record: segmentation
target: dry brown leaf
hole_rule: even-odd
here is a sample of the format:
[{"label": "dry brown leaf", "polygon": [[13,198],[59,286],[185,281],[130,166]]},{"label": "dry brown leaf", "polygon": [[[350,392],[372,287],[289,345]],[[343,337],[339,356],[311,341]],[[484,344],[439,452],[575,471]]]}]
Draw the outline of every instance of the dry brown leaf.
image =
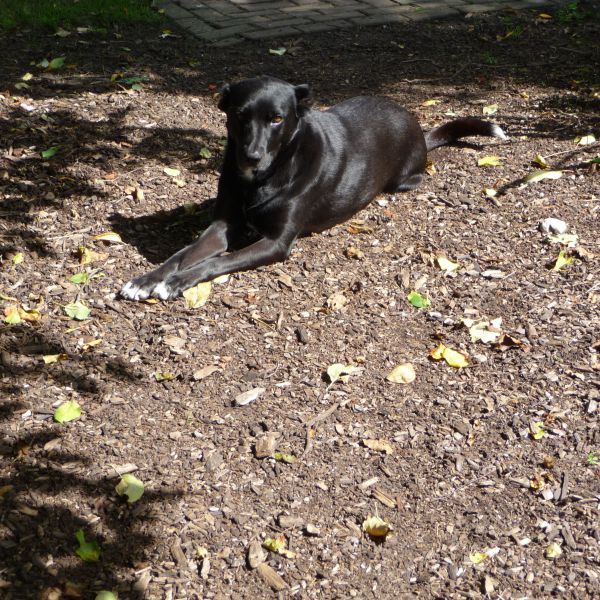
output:
[{"label": "dry brown leaf", "polygon": [[392,454],[394,450],[390,443],[386,440],[380,439],[366,439],[362,440],[363,444],[368,448],[376,451],[383,452],[386,454]]}]

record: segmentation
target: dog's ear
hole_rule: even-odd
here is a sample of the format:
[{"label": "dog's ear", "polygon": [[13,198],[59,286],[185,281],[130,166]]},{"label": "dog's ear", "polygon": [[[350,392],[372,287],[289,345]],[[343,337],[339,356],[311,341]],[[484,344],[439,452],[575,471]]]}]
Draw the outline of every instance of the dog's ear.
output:
[{"label": "dog's ear", "polygon": [[294,87],[295,97],[296,95],[297,112],[298,116],[302,116],[305,112],[309,110],[311,102],[310,91],[310,87],[306,84],[302,84]]},{"label": "dog's ear", "polygon": [[229,98],[230,88],[229,84],[225,84],[222,89],[220,94],[220,98],[218,103],[218,107],[221,111],[226,112],[229,106]]}]

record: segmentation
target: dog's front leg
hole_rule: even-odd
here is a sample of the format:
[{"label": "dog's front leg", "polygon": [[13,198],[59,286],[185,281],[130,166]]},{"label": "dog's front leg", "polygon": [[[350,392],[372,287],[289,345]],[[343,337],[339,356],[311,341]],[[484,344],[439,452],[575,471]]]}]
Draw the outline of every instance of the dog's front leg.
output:
[{"label": "dog's front leg", "polygon": [[179,296],[185,290],[201,282],[211,280],[222,275],[256,268],[285,260],[289,255],[296,237],[283,237],[275,239],[262,238],[256,242],[240,250],[227,255],[213,257],[187,269],[174,273],[165,280],[161,288],[155,290],[154,295],[162,299],[173,298]]},{"label": "dog's front leg", "polygon": [[226,220],[217,220],[212,223],[195,242],[173,255],[158,268],[144,275],[133,279],[124,285],[120,294],[125,298],[133,300],[143,300],[151,296],[160,297],[170,297],[165,287],[166,280],[181,271],[186,270],[226,251],[228,247],[231,234],[231,226]]}]

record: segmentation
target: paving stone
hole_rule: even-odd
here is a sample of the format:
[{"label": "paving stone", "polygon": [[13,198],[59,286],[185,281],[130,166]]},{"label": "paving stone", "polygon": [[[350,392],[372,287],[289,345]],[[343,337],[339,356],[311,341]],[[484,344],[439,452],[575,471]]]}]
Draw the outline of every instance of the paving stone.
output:
[{"label": "paving stone", "polygon": [[166,14],[191,34],[216,46],[225,46],[240,43],[245,39],[266,39],[283,36],[291,36],[359,26],[371,26],[454,17],[463,19],[465,14],[490,12],[509,8],[514,9],[538,8],[553,4],[553,0],[241,0],[153,0],[153,6],[164,8]]}]

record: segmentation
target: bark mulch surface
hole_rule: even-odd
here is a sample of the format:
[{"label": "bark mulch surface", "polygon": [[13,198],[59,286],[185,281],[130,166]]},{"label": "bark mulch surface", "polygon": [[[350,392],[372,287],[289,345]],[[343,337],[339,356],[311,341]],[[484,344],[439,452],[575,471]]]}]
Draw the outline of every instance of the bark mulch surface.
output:
[{"label": "bark mulch surface", "polygon": [[[18,31],[0,41],[0,225],[2,310],[8,321],[0,329],[1,454],[0,587],[4,599],[94,597],[98,590],[114,590],[122,598],[405,598],[409,597],[588,598],[598,593],[600,582],[599,524],[600,272],[598,143],[580,144],[575,138],[600,133],[599,23],[570,8],[541,18],[537,12],[353,30],[214,49],[157,26],[56,36]],[[215,282],[206,305],[192,310],[184,301],[130,303],[116,296],[122,282],[156,265],[192,239],[205,226],[215,192],[226,133],[215,95],[223,82],[264,73],[311,84],[317,109],[358,94],[384,94],[415,111],[426,129],[454,117],[487,113],[510,134],[509,142],[485,139],[432,152],[430,172],[420,190],[380,197],[351,223],[300,241],[287,262]],[[114,491],[123,473],[132,473],[146,485],[143,497],[130,505]],[[459,369],[429,356],[440,343],[468,356],[469,366]],[[54,408],[68,400],[80,403],[81,418],[61,425],[53,419]],[[386,538],[370,538],[361,527],[369,516],[379,516],[394,528]],[[98,561],[84,562],[77,556],[79,529],[102,550]],[[563,176],[527,184],[537,154]],[[385,380],[392,368],[406,361],[413,364],[417,378],[408,385]],[[550,239],[538,226],[550,216],[566,222],[570,236]],[[500,318],[486,341],[473,341],[468,325]],[[92,310],[85,321],[70,318],[63,307],[78,300]],[[335,362],[358,369],[332,383],[325,371]],[[285,540],[289,556],[259,549],[266,538]],[[416,290],[432,303],[418,310],[406,300]],[[443,254],[461,267],[444,273],[436,259]],[[238,395],[257,388],[255,401],[237,407]],[[123,243],[96,241],[95,234],[117,232]],[[64,66],[51,70],[35,64],[65,56]],[[498,156],[501,166],[478,167],[479,158]],[[87,272],[87,282],[75,284],[69,278]],[[569,264],[554,270],[560,251]]]}]

